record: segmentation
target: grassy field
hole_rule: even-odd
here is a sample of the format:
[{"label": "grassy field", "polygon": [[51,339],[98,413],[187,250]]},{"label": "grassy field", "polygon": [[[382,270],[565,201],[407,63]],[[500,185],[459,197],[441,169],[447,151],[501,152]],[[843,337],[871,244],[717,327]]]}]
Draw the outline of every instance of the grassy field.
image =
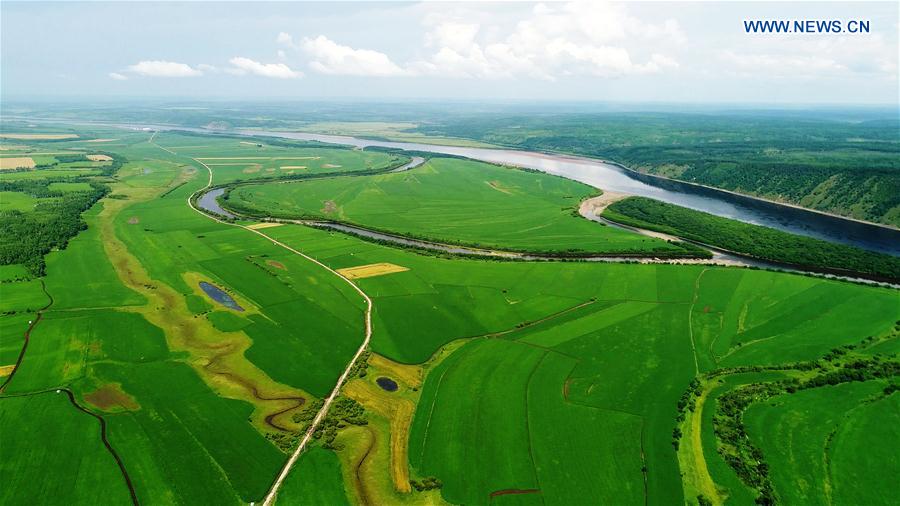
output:
[{"label": "grassy field", "polygon": [[[776,491],[782,501],[788,504],[838,503],[887,504],[891,502],[890,486],[886,486],[882,477],[897,474],[899,461],[892,450],[883,443],[900,440],[897,395],[885,400],[881,395],[887,383],[879,381],[860,383],[851,383],[772,398],[768,403],[753,405],[744,416],[751,436],[757,441],[771,464]],[[868,459],[861,459],[857,454],[861,448],[867,448]]]},{"label": "grassy field", "polygon": [[[834,349],[893,332],[900,315],[897,291],[782,273],[696,265],[496,261],[439,257],[385,246],[323,230],[285,224],[257,230],[351,276],[373,301],[371,354],[345,385],[341,399],[353,399],[363,408],[365,424],[343,423],[332,440],[321,434],[290,473],[278,503],[465,504],[695,503],[697,493],[743,505],[755,496],[718,452],[713,425],[723,397],[752,381],[773,381],[788,373],[758,370],[706,380],[690,442],[676,452],[672,442],[680,398],[693,379],[720,369],[778,367],[787,362],[819,360]],[[205,170],[191,158],[241,157],[244,151],[323,150],[319,147],[255,146],[231,138],[170,134],[99,131],[59,142],[59,149],[108,138],[103,147],[127,158],[105,197],[82,216],[88,228],[46,259],[46,275],[39,280],[18,264],[0,268],[0,366],[7,375],[21,350],[27,324],[53,299],[32,332],[25,358],[0,396],[0,422],[21,430],[2,432],[4,493],[54,491],[45,503],[129,502],[119,469],[99,440],[99,423],[53,390],[68,387],[79,404],[106,420],[109,443],[121,457],[141,503],[234,504],[262,500],[304,424],[301,413],[329,392],[363,337],[363,299],[333,273],[247,230],[212,221],[186,206],[189,195],[206,184]],[[277,200],[290,212],[334,198],[347,217],[384,220],[413,229],[431,222],[411,220],[403,196],[436,197],[445,211],[467,199],[480,203],[442,219],[434,206],[430,233],[529,245],[651,247],[644,239],[571,216],[570,210],[591,189],[548,176],[441,158],[407,173],[243,187],[247,191],[288,191]],[[818,497],[826,477],[835,503],[885,503],[891,498],[866,459],[873,454],[886,469],[895,469],[896,429],[897,395],[875,399],[889,379],[807,390],[750,407],[746,418],[752,440],[762,447],[778,492],[786,500]],[[349,169],[390,161],[362,151],[335,150]],[[854,352],[860,356],[896,356],[896,337],[879,339]],[[229,309],[201,291],[201,280],[221,287],[243,310]],[[828,468],[819,465],[823,430],[830,436]],[[69,468],[79,464],[78,480],[45,470]],[[399,383],[394,393],[376,385],[382,375]],[[463,216],[463,223],[486,223],[480,231],[453,225]],[[807,378],[812,370],[791,370],[790,377]]]},{"label": "grassy field", "polygon": [[[895,291],[770,272],[697,266],[591,265],[572,263],[519,263],[441,259],[397,250],[329,232],[294,226],[272,227],[268,233],[338,268],[384,262],[407,267],[407,271],[357,280],[373,298],[376,311],[373,350],[406,363],[425,362],[440,348],[460,338],[488,336],[471,341],[429,371],[410,436],[410,463],[420,476],[433,474],[445,482],[442,493],[449,502],[484,503],[496,491],[530,486],[569,503],[588,497],[630,497],[641,503],[645,494],[644,467],[648,502],[661,504],[682,493],[679,464],[670,442],[675,406],[683,388],[696,373],[727,366],[770,364],[819,356],[832,348],[889,330],[900,315]],[[717,486],[731,487],[730,498],[752,498],[713,449],[705,458]],[[501,403],[503,415],[472,417],[482,411],[481,397],[495,390],[502,399],[486,405]],[[587,470],[595,487],[566,488],[578,475],[553,473],[560,469]],[[583,429],[613,435],[596,448],[577,435]],[[580,455],[587,461],[572,466],[542,465],[542,458],[560,462]],[[526,399],[541,398],[540,406],[555,406],[524,416]],[[532,464],[515,457],[518,446],[505,438],[517,439],[535,460]],[[471,448],[492,448],[495,443],[504,449],[471,454]],[[710,435],[708,417],[701,433],[705,441]],[[520,494],[515,500],[528,502],[533,494]],[[595,456],[622,455],[613,462]],[[521,435],[527,419],[529,437]],[[603,468],[590,467],[599,458]],[[490,459],[510,459],[513,464]]]},{"label": "grassy field", "polygon": [[595,194],[596,190],[583,184],[544,174],[504,168],[478,162],[436,157],[421,167],[400,173],[360,178],[337,178],[286,185],[259,185],[241,186],[231,191],[226,201],[229,206],[258,214],[285,217],[311,217],[335,220],[405,235],[447,242],[480,246],[544,252],[646,253],[655,252],[672,254],[685,253],[682,248],[665,242],[591,222],[573,214],[582,200]]},{"label": "grassy field", "polygon": [[299,177],[330,173],[350,173],[360,171],[385,169],[405,163],[406,158],[381,152],[344,149],[329,145],[279,139],[204,136],[170,132],[156,134],[152,142],[174,154],[198,159],[212,169],[214,183],[218,184],[242,180],[266,178],[272,179],[290,176]]},{"label": "grassy field", "polygon": [[[190,182],[197,169],[148,142],[149,132],[125,149],[128,159],[111,191],[118,198],[106,199],[84,215],[89,229],[76,237],[65,250],[49,254],[44,282],[54,302],[32,334],[25,360],[4,392],[11,395],[67,385],[84,404],[107,420],[110,440],[133,476],[140,502],[208,503],[225,504],[260,500],[286,457],[267,435],[293,433],[292,411],[313,395],[328,390],[361,339],[361,301],[333,275],[308,262],[284,258],[285,278],[279,279],[259,267],[268,255],[283,251],[249,233],[211,222],[186,206],[186,196],[201,184]],[[24,329],[21,321],[46,302],[36,280],[2,284],[6,309],[17,313],[3,316],[3,327]],[[242,315],[210,311],[215,303],[199,294],[197,279],[206,279],[231,291],[248,310]],[[14,361],[23,341],[8,346],[4,330],[3,361]],[[327,336],[328,346],[320,349],[316,340]],[[24,275],[10,270],[13,280]],[[254,348],[250,335],[263,346]],[[77,499],[78,495],[64,494],[59,497]]]},{"label": "grassy field", "polygon": [[0,423],[4,428],[0,433],[0,445],[3,449],[4,458],[0,459],[0,477],[5,485],[0,488],[0,499],[5,504],[32,502],[44,504],[129,504],[131,500],[126,483],[113,457],[101,443],[99,422],[72,405],[65,393],[49,392],[26,397],[0,397]]}]

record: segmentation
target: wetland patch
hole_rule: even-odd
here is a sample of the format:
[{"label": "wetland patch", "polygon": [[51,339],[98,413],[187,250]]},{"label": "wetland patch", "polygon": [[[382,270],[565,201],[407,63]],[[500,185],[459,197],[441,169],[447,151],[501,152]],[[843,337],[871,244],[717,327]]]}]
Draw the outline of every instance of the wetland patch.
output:
[{"label": "wetland patch", "polygon": [[222,305],[236,311],[243,312],[244,308],[239,305],[232,296],[220,288],[203,280],[199,284],[200,288],[212,299]]}]

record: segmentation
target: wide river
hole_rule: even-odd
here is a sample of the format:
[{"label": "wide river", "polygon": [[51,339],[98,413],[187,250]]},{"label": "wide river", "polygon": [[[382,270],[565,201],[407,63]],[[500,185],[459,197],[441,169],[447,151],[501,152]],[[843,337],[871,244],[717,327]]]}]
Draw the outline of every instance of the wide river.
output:
[{"label": "wide river", "polygon": [[363,148],[372,146],[453,155],[494,163],[530,168],[572,179],[604,190],[648,197],[674,204],[749,223],[767,226],[789,232],[856,246],[900,256],[900,230],[857,221],[692,184],[639,174],[616,165],[588,158],[504,149],[473,148],[372,140],[341,136],[294,132],[241,130],[239,134],[268,136],[347,145]]},{"label": "wide river", "polygon": [[[346,145],[356,147],[383,147],[403,150],[453,155],[494,163],[533,169],[575,180],[603,190],[647,197],[720,216],[798,234],[900,256],[900,230],[850,219],[698,185],[638,173],[614,164],[591,158],[507,149],[475,148],[363,139],[354,137],[311,133],[257,130],[237,130],[239,134],[251,136],[266,136]],[[181,130],[209,133],[217,133],[206,129],[172,125],[126,124],[99,122],[87,122],[91,124],[148,130]],[[41,122],[72,122],[41,118]]]}]

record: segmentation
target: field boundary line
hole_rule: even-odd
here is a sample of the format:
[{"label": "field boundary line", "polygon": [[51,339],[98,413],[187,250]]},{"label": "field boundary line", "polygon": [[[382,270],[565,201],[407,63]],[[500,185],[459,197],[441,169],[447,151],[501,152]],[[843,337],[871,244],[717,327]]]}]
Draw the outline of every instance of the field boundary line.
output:
[{"label": "field boundary line", "polygon": [[693,333],[693,326],[692,321],[694,308],[699,297],[700,282],[703,274],[709,270],[709,268],[704,268],[697,277],[695,281],[692,301],[689,307],[688,316],[688,321],[689,335],[695,366],[695,376],[700,374],[699,371],[699,359],[698,361],[696,346]]},{"label": "field boundary line", "polygon": [[[328,271],[351,286],[356,292],[360,294],[366,303],[365,318],[365,333],[363,341],[337,381],[336,385],[325,399],[321,408],[311,423],[297,447],[283,467],[264,499],[263,506],[271,506],[274,502],[281,486],[296,462],[306,448],[319,425],[326,417],[331,405],[340,392],[342,386],[359,358],[368,347],[371,339],[372,330],[371,317],[373,303],[369,296],[352,281],[318,260],[260,231],[240,224],[228,222],[207,214],[195,206],[193,202],[194,197],[212,186],[213,178],[212,168],[196,158],[190,158],[208,171],[208,181],[204,187],[192,193],[187,200],[188,206],[198,213],[217,222],[249,231],[270,241],[276,245],[308,260]],[[167,149],[155,144],[162,149],[171,152]]]},{"label": "field boundary line", "polygon": [[107,450],[115,460],[127,487],[129,491],[132,502],[134,506],[139,506],[139,501],[132,481],[125,467],[124,462],[110,443],[107,436],[107,424],[105,419],[101,416],[91,411],[78,403],[72,390],[64,386],[46,389],[37,391],[3,395],[0,399],[7,398],[15,398],[28,397],[55,392],[57,393],[64,392],[73,406],[78,410],[98,420],[100,424],[100,431],[101,441]]},{"label": "field boundary line", "polygon": [[36,311],[34,319],[31,321],[23,336],[23,344],[15,364],[13,368],[0,386],[0,394],[2,394],[17,372],[23,360],[29,344],[32,331],[43,318],[43,314],[52,306],[54,299],[46,289],[43,279],[39,279],[43,293],[48,297],[49,302],[42,308]]}]

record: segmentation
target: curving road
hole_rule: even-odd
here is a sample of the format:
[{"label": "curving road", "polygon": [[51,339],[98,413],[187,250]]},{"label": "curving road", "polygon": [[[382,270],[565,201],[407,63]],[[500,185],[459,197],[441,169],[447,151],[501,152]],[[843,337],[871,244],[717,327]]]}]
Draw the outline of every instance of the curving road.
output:
[{"label": "curving road", "polygon": [[208,173],[208,180],[206,185],[189,196],[187,202],[191,208],[202,215],[219,223],[244,229],[267,239],[276,245],[294,254],[298,255],[330,272],[351,286],[364,300],[366,304],[365,317],[365,332],[363,341],[339,378],[305,433],[299,444],[287,461],[271,487],[263,502],[263,506],[272,506],[279,490],[290,471],[310,441],[316,429],[325,418],[335,398],[339,395],[341,387],[359,358],[369,345],[372,333],[371,315],[373,304],[369,296],[353,282],[325,264],[258,230],[239,224],[227,222],[209,214],[194,205],[194,201],[197,196],[201,195],[212,185],[213,175],[210,167],[196,158],[191,159],[205,168]]}]

